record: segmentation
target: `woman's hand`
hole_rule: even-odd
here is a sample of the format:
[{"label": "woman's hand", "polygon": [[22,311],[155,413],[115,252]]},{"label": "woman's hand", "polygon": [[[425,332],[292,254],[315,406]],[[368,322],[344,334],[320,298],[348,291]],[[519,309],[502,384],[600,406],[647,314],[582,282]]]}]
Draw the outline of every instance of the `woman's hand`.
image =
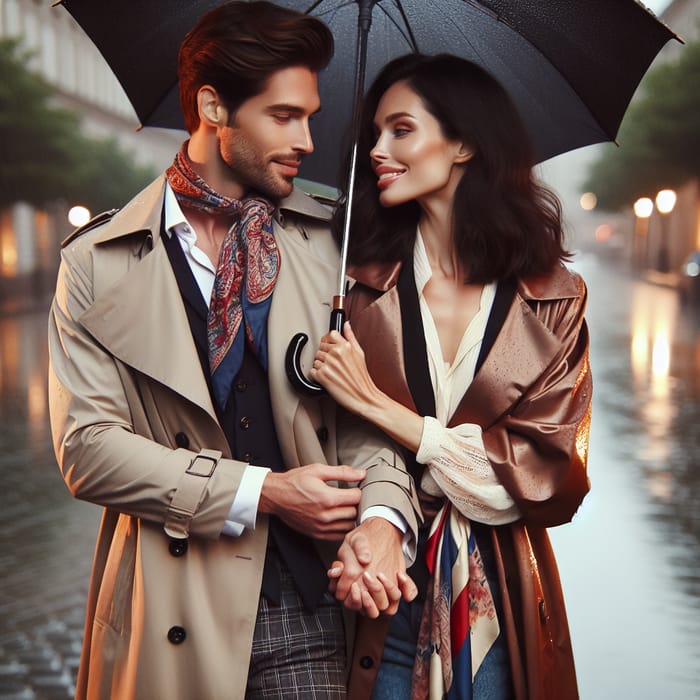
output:
[{"label": "woman's hand", "polygon": [[370,376],[366,365],[364,352],[358,342],[348,322],[343,327],[344,337],[334,330],[323,336],[310,373],[311,378],[322,385],[335,400],[348,410],[358,414],[365,414],[368,404],[378,399],[380,393]]}]

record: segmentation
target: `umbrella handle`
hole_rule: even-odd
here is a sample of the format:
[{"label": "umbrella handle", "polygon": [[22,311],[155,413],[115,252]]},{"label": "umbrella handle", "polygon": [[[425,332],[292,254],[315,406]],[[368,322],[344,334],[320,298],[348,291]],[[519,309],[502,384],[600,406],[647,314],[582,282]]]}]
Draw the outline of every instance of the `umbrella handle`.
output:
[{"label": "umbrella handle", "polygon": [[[301,365],[301,353],[308,340],[308,335],[300,332],[294,335],[288,346],[285,357],[285,370],[288,378],[293,387],[301,393],[310,396],[320,396],[326,393],[322,386],[306,378]],[[345,311],[342,305],[331,311],[329,331],[335,330],[341,333],[345,320]],[[338,304],[338,296],[334,300],[334,305]]]}]

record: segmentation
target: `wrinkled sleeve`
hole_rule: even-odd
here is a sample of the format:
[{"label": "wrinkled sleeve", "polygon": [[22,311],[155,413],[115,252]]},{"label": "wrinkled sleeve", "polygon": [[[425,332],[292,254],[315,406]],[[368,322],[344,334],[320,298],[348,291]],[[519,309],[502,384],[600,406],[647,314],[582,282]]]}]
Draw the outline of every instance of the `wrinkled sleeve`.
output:
[{"label": "wrinkled sleeve", "polygon": [[539,302],[533,311],[556,338],[558,351],[538,378],[528,386],[514,406],[496,422],[483,430],[482,438],[486,453],[498,479],[516,503],[524,522],[549,527],[570,521],[590,488],[586,470],[589,438],[592,384],[589,362],[589,337],[584,315],[586,299],[585,285],[580,279],[581,294],[575,298]]},{"label": "wrinkled sleeve", "polygon": [[499,482],[486,454],[479,425],[464,424],[449,428],[444,427],[437,419],[426,416],[420,445],[417,455],[417,461],[428,466],[420,487],[428,493],[437,496],[445,495],[459,511],[467,518],[490,525],[502,525],[517,520],[520,515],[517,507],[505,488]]},{"label": "wrinkled sleeve", "polygon": [[369,508],[380,506],[392,509],[401,515],[407,525],[407,540],[413,543],[406,546],[407,551],[411,552],[410,559],[414,559],[419,523],[423,519],[413,479],[406,470],[402,452],[381,430],[359,417],[339,407],[338,414],[338,451],[340,463],[367,469],[367,476],[360,486],[362,492],[358,515],[360,520]]}]

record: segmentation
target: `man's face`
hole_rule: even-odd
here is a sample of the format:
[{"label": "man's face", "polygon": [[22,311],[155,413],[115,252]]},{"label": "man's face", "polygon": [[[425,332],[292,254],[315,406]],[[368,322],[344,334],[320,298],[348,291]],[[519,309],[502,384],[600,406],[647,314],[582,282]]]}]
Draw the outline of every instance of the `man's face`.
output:
[{"label": "man's face", "polygon": [[263,92],[245,101],[230,119],[229,125],[220,129],[219,133],[221,157],[228,167],[232,178],[246,190],[252,189],[276,201],[290,193],[303,156],[314,151],[309,128],[309,118],[320,109],[317,82],[317,75],[306,67],[292,67],[279,70],[271,75]]}]

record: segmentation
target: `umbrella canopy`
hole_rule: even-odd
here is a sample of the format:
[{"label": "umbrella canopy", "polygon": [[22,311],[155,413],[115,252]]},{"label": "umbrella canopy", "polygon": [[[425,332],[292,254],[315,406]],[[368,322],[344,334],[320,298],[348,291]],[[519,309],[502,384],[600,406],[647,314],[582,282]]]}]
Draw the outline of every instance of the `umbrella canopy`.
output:
[{"label": "umbrella canopy", "polygon": [[[276,4],[317,16],[329,26],[336,39],[335,57],[320,77],[320,93],[323,109],[311,126],[316,152],[305,159],[300,175],[305,178],[337,187],[343,150],[348,146],[356,77],[359,6],[371,13],[371,27],[367,36],[366,77],[368,84],[389,60],[409,52],[456,54],[481,65],[502,83],[512,97],[528,129],[539,161],[583,146],[614,139],[632,95],[657,52],[675,34],[636,0],[329,0],[278,0]],[[120,81],[143,126],[183,128],[176,75],[178,47],[183,37],[201,16],[223,0],[122,0],[105,4],[93,0],[61,0],[63,5],[95,43]]]},{"label": "umbrella canopy", "polygon": [[[316,151],[303,160],[300,177],[334,186],[347,184],[347,200],[338,281],[338,295],[334,297],[329,328],[341,330],[345,316],[343,299],[355,165],[358,156],[356,134],[352,122],[364,87],[390,59],[415,51],[426,54],[451,53],[477,63],[499,80],[512,98],[526,126],[540,161],[579,147],[614,139],[625,111],[644,73],[662,46],[676,35],[635,0],[344,0],[277,0],[276,4],[319,17],[329,26],[336,40],[334,58],[318,79],[322,110],[311,129]],[[123,0],[106,4],[89,0],[58,0],[75,18],[102,53],[119,80],[144,126],[182,128],[177,81],[177,53],[182,39],[199,17],[224,0]],[[286,371],[295,388],[311,395],[324,390],[304,377],[300,357],[308,336],[300,332],[291,340],[286,357]],[[338,172],[346,148],[352,146],[350,173]]]}]

